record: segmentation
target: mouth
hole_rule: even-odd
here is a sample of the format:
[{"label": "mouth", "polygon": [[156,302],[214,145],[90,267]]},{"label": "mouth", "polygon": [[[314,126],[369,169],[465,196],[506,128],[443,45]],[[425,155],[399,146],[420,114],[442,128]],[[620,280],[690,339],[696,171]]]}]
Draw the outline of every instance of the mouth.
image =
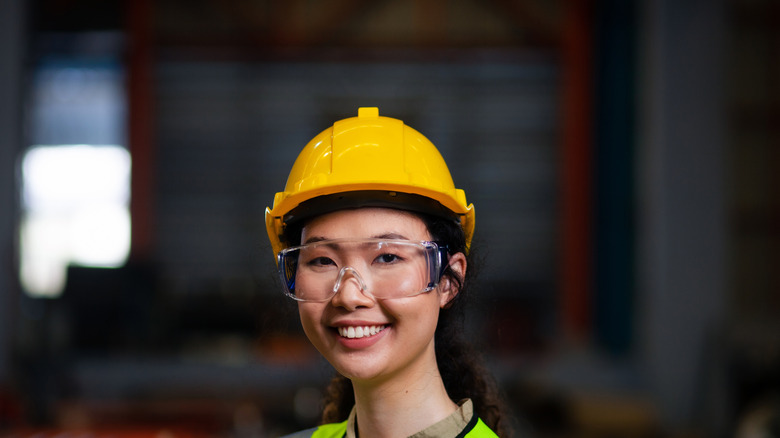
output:
[{"label": "mouth", "polygon": [[369,326],[342,326],[337,328],[338,333],[342,337],[350,339],[358,339],[373,336],[379,333],[387,327],[387,325],[371,325]]}]

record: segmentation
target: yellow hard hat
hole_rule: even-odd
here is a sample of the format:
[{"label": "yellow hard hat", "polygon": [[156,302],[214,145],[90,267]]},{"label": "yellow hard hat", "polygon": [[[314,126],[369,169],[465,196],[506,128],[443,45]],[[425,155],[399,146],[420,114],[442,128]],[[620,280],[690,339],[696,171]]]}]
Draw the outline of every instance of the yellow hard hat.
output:
[{"label": "yellow hard hat", "polygon": [[298,156],[289,175],[284,191],[275,194],[273,208],[266,208],[265,218],[268,235],[275,255],[284,248],[283,236],[286,224],[322,213],[348,207],[367,206],[387,206],[449,217],[458,220],[465,234],[467,249],[470,245],[475,225],[475,213],[473,204],[467,204],[464,191],[455,187],[449,170],[439,151],[426,137],[397,119],[379,116],[378,108],[360,108],[357,116],[338,121],[310,141]]}]

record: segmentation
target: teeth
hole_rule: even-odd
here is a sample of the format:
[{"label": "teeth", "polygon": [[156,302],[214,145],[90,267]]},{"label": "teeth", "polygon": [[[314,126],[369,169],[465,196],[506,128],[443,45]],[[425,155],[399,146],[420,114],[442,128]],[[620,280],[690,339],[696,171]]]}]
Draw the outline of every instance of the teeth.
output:
[{"label": "teeth", "polygon": [[383,326],[360,326],[338,327],[338,331],[341,336],[352,339],[355,338],[361,338],[375,335],[384,329],[387,326],[381,325]]}]

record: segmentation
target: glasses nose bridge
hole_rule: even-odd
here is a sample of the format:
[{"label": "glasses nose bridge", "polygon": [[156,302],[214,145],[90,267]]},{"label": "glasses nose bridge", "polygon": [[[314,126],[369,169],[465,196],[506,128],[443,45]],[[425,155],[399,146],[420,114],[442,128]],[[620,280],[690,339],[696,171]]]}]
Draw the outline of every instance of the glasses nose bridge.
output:
[{"label": "glasses nose bridge", "polygon": [[332,292],[334,295],[339,292],[343,284],[347,282],[350,278],[354,279],[358,286],[362,294],[367,291],[367,287],[358,270],[350,266],[343,266],[339,272],[333,287]]}]

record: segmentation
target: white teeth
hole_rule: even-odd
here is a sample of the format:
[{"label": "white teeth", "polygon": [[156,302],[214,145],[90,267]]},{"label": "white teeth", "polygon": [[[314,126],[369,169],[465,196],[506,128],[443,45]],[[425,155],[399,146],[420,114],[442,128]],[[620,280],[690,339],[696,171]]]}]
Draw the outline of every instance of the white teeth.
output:
[{"label": "white teeth", "polygon": [[338,331],[341,336],[352,339],[357,338],[361,338],[375,335],[381,331],[385,328],[384,324],[383,326],[360,326],[356,327],[352,326],[346,327],[338,327]]}]

